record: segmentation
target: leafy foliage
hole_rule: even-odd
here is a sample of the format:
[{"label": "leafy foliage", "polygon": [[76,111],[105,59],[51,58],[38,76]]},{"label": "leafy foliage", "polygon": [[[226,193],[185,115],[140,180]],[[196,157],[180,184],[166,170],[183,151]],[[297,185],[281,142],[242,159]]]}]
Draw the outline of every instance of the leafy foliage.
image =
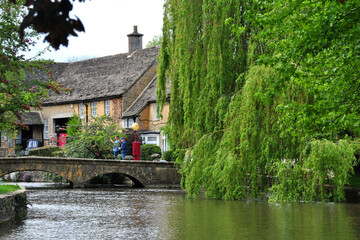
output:
[{"label": "leafy foliage", "polygon": [[[85,31],[84,27],[82,23],[78,18],[74,19],[70,18],[69,14],[72,9],[72,3],[68,0],[55,1],[47,0],[26,0],[23,5],[28,7],[28,13],[23,19],[19,29],[19,34],[21,39],[24,39],[25,29],[31,26],[39,33],[49,33],[44,39],[49,42],[53,48],[58,49],[60,45],[68,46],[68,39],[67,39],[69,35],[76,36],[78,34],[74,31]],[[9,1],[15,3],[17,0],[11,0]],[[79,2],[83,2],[86,0],[79,0]],[[23,2],[22,0],[17,2]]]},{"label": "leafy foliage", "polygon": [[282,201],[306,200],[339,201],[344,199],[343,188],[354,165],[354,143],[360,134],[359,100],[358,96],[359,74],[360,5],[355,1],[308,1],[304,0],[284,1],[277,0],[267,1],[197,0],[193,1],[167,0],[165,6],[162,47],[159,55],[158,84],[157,96],[162,105],[166,99],[166,81],[171,80],[171,100],[169,120],[166,129],[172,149],[179,152],[177,163],[181,165],[182,185],[190,196],[197,196],[204,188],[209,198],[240,199],[248,196],[258,197],[264,192],[273,191],[275,200]]},{"label": "leafy foliage", "polygon": [[162,40],[162,36],[160,35],[158,36],[154,36],[153,39],[148,42],[146,46],[148,48],[156,46],[161,44]]},{"label": "leafy foliage", "polygon": [[94,158],[99,159],[108,158],[112,158],[112,153],[113,143],[109,140],[115,138],[115,136],[125,137],[125,135],[118,131],[116,125],[109,116],[105,115],[98,117],[93,118],[89,123],[83,123],[78,115],[76,115],[69,119],[68,126],[68,138],[69,142],[66,144],[65,151],[65,156],[69,157],[80,158]]},{"label": "leafy foliage", "polygon": [[354,151],[350,144],[345,140],[340,140],[339,143],[334,143],[325,139],[326,140],[314,140],[309,143],[308,150],[307,147],[298,162],[290,161],[285,159],[281,162],[277,162],[274,166],[276,183],[272,188],[274,194],[272,200],[283,201],[292,201],[300,199],[306,201],[328,201],[332,199],[336,201],[341,201],[345,199],[343,186],[348,183],[349,176],[353,171],[353,167],[357,162],[354,156]]},{"label": "leafy foliage", "polygon": [[141,145],[140,149],[141,153],[140,158],[142,160],[151,160],[151,155],[156,153],[161,155],[161,151],[160,147],[155,144],[143,144],[145,145]]},{"label": "leafy foliage", "polygon": [[[29,46],[34,45],[30,38],[38,35],[32,31],[27,31],[22,39],[18,36],[17,31],[20,25],[20,19],[25,12],[22,6],[23,1],[18,1],[18,4],[10,4],[9,1],[1,1],[0,4],[0,91],[0,130],[5,131],[9,134],[14,133],[19,128],[29,128],[23,124],[22,113],[30,110],[30,108],[42,109],[42,100],[47,97],[50,91],[60,94],[66,89],[52,80],[52,75],[50,71],[44,67],[47,62],[35,61],[26,61],[21,54],[22,51],[29,51]],[[33,72],[36,68],[49,74],[48,80],[40,81],[36,79],[32,79],[28,73]]]},{"label": "leafy foliage", "polygon": [[169,150],[170,151],[164,151],[162,158],[163,159],[167,161],[175,162],[176,158],[175,153],[173,151]]}]

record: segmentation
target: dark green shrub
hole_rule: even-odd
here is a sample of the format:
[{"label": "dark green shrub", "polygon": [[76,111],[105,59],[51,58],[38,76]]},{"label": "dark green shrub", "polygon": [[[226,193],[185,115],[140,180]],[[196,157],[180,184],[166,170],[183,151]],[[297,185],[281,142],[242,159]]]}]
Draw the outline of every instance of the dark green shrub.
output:
[{"label": "dark green shrub", "polygon": [[141,150],[140,160],[149,160],[151,159],[151,155],[156,153],[161,155],[161,151],[160,147],[154,144],[144,144],[146,145],[142,145],[140,150]]},{"label": "dark green shrub", "polygon": [[53,152],[56,152],[61,150],[60,147],[54,146],[47,146],[43,147],[32,149],[29,150],[29,156],[39,156],[54,157]]},{"label": "dark green shrub", "polygon": [[21,157],[25,155],[25,151],[23,150],[16,152],[16,156],[19,157]]},{"label": "dark green shrub", "polygon": [[163,154],[162,160],[163,159],[167,161],[175,162],[176,158],[176,156],[174,152],[170,150],[169,151],[165,151]]}]

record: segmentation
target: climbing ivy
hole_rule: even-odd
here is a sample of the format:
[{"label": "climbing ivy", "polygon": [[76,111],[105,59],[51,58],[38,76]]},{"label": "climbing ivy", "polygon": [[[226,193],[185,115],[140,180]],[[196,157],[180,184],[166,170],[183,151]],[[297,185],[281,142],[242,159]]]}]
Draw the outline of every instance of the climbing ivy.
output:
[{"label": "climbing ivy", "polygon": [[[182,184],[189,196],[198,196],[204,189],[208,198],[241,199],[245,197],[259,197],[271,190],[273,200],[282,201],[344,200],[343,188],[355,162],[351,141],[345,140],[346,135],[355,138],[359,136],[359,115],[357,91],[359,83],[359,34],[360,24],[357,3],[353,2],[292,0],[286,1],[196,0],[192,1],[176,0],[166,0],[165,8],[162,46],[159,57],[158,80],[158,97],[161,104],[166,102],[166,82],[171,81],[171,99],[169,119],[166,129],[172,149],[178,152],[177,163],[181,166]],[[319,193],[320,198],[314,197]]]}]

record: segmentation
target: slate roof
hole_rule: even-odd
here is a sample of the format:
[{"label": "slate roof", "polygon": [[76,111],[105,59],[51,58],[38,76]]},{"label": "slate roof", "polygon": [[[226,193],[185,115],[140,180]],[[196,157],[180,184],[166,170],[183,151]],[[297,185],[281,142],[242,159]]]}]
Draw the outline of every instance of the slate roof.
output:
[{"label": "slate roof", "polygon": [[42,125],[43,123],[43,121],[41,117],[39,112],[26,112],[22,114],[23,122],[23,124],[28,125]]},{"label": "slate roof", "polygon": [[[123,113],[123,117],[131,117],[138,116],[146,107],[149,103],[158,101],[157,100],[157,96],[156,92],[157,86],[157,78],[156,75],[153,79],[143,91],[130,107]],[[166,85],[167,89],[166,88],[168,97],[170,93],[170,83],[168,80]]]},{"label": "slate roof", "polygon": [[[44,102],[44,105],[48,105],[69,103],[108,98],[117,97],[121,96],[130,87],[152,66],[156,63],[159,49],[159,46],[135,51],[131,53],[126,53],[109,56],[70,63],[56,63],[52,65],[54,80],[63,84],[73,90],[71,94],[62,94],[60,95],[52,94],[49,99]],[[37,79],[47,77],[43,72],[41,77],[38,72]]]}]

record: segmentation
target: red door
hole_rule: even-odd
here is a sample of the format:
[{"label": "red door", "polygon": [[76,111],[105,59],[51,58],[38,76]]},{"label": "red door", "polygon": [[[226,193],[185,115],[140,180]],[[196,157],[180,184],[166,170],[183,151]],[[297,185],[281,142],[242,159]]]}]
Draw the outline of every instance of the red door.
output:
[{"label": "red door", "polygon": [[64,147],[66,144],[66,138],[67,134],[65,133],[60,133],[59,140],[59,145],[60,147]]}]

